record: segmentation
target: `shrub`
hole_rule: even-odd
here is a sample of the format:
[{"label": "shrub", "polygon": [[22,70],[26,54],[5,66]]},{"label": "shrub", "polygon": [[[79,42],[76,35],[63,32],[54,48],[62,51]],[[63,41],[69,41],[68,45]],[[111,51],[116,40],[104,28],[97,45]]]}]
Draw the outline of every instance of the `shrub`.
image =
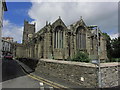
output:
[{"label": "shrub", "polygon": [[91,60],[88,58],[88,54],[83,52],[80,52],[80,51],[73,57],[75,58],[71,59],[71,61],[82,62],[89,62]]},{"label": "shrub", "polygon": [[120,58],[113,58],[109,61],[112,62],[120,62]]}]

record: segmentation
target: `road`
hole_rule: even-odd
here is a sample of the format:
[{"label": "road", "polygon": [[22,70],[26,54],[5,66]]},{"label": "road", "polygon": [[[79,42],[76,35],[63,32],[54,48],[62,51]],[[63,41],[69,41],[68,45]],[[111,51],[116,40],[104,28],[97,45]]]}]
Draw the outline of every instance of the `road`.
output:
[{"label": "road", "polygon": [[53,87],[49,86],[50,85],[44,84],[44,83],[29,77],[24,71],[18,63],[14,60],[3,60],[1,65],[2,65],[2,83],[1,81],[2,85],[2,88],[26,88],[26,89],[28,88],[30,90],[31,87],[32,89],[33,90],[52,90]]}]

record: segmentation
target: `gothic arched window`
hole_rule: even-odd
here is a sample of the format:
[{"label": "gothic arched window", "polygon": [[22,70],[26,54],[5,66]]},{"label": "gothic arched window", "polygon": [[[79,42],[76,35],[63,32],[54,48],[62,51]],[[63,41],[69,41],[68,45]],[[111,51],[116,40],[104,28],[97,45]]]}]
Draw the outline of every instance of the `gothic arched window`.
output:
[{"label": "gothic arched window", "polygon": [[63,48],[63,27],[62,26],[58,26],[55,28],[54,37],[54,48]]},{"label": "gothic arched window", "polygon": [[78,49],[86,49],[86,31],[85,33],[84,27],[81,27],[81,26],[77,28],[76,33],[76,45]]}]

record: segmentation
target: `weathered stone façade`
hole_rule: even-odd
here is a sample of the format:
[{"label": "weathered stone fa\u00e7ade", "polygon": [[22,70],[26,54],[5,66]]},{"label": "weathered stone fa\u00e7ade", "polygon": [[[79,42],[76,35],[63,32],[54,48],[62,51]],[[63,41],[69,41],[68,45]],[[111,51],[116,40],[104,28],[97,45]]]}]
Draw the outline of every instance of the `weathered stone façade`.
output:
[{"label": "weathered stone fa\u00e7ade", "polygon": [[[79,51],[82,51],[88,53],[90,59],[96,59],[100,58],[101,60],[105,60],[107,59],[106,46],[106,40],[101,31],[95,26],[87,26],[83,20],[82,18],[78,21],[68,26],[66,26],[60,17],[52,24],[47,22],[46,21],[46,25],[40,30],[36,33],[35,32],[35,24],[29,24],[28,21],[24,21],[24,27],[23,38],[23,42],[21,45],[17,45],[16,52],[16,57],[22,57],[37,58],[52,59],[50,58],[57,59],[62,59],[73,58],[75,54]],[[99,45],[99,49],[98,51],[98,47]],[[98,57],[98,53],[99,51],[99,55]]]}]

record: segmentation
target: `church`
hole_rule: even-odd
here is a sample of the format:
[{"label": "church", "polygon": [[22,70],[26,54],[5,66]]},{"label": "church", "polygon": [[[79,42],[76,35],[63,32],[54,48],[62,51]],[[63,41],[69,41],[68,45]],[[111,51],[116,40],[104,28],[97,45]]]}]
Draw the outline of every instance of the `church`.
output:
[{"label": "church", "polygon": [[64,60],[69,58],[73,58],[79,51],[87,53],[90,59],[96,59],[105,60],[107,59],[106,44],[106,40],[102,33],[98,27],[98,26],[93,25],[89,26],[87,26],[82,18],[82,16],[79,20],[72,24],[68,26],[67,27],[61,18],[60,16],[55,22],[51,23],[46,22],[46,25],[36,33],[35,30],[35,24],[29,24],[29,22],[25,20],[24,22],[23,39],[22,44],[17,46],[16,57],[35,58],[39,59],[42,58],[47,59],[51,59]]}]

